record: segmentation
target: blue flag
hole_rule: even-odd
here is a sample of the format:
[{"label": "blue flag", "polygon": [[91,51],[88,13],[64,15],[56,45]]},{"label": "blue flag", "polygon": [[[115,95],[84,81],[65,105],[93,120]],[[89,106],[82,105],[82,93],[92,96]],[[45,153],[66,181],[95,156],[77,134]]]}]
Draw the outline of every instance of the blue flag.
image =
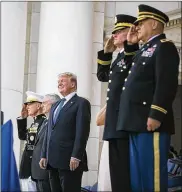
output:
[{"label": "blue flag", "polygon": [[13,149],[13,128],[12,121],[10,120],[4,124],[1,128],[1,191],[15,192],[19,192],[21,191],[20,188],[19,177],[17,169],[16,162]]}]

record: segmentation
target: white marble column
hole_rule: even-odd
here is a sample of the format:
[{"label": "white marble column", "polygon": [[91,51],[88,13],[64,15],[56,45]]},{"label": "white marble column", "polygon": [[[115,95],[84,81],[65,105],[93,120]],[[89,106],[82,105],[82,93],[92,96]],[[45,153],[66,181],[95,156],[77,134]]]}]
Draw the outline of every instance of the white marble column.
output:
[{"label": "white marble column", "polygon": [[[27,20],[27,28],[26,47],[25,65],[24,76],[24,93],[28,90],[32,91],[36,91],[36,85],[37,67],[38,47],[39,32],[40,16],[40,2],[28,2],[28,8],[27,13],[28,11]],[[24,94],[24,99],[26,99],[26,94]]]},{"label": "white marble column", "polygon": [[2,25],[1,31],[2,35],[1,40],[2,40],[1,45],[2,50],[1,55],[2,59],[1,64],[1,80],[2,78],[1,87],[1,92],[2,96],[1,101],[2,111],[4,111],[5,117],[5,122],[10,119],[13,121],[14,145],[14,150],[17,163],[18,167],[19,167],[20,142],[18,136],[16,122],[16,117],[20,115],[20,111],[22,106],[23,94],[24,69],[25,55],[25,48],[26,30],[27,8],[27,2],[2,2],[1,5],[1,27]]},{"label": "white marble column", "polygon": [[37,92],[44,93],[57,92],[57,74],[68,71],[77,74],[78,78],[78,94],[87,98],[91,100],[91,78],[92,56],[93,17],[93,2],[41,2],[40,21],[39,43],[38,52],[37,80]]},{"label": "white marble column", "polygon": [[[110,36],[111,38],[113,27],[114,27],[114,23],[116,8],[116,2],[105,2],[104,13],[104,27],[105,35],[104,39],[105,43]],[[104,106],[106,102],[107,90],[108,86],[108,82],[102,82],[101,85],[101,106]],[[99,146],[100,154],[102,150],[103,140],[102,141],[103,136],[104,126],[102,126],[101,128],[100,126],[99,139]],[[117,53],[115,51],[113,54],[113,61],[115,58]],[[103,44],[102,42],[102,48],[104,45]]]},{"label": "white marble column", "polygon": [[[76,74],[78,79],[78,95],[85,97],[90,100],[91,104],[93,104],[93,91],[94,93],[94,101],[98,99],[98,103],[100,99],[99,88],[95,87],[95,75],[92,75],[93,55],[93,39],[94,7],[92,2],[47,2],[41,3],[40,18],[39,45],[38,50],[38,59],[37,74],[36,91],[43,94],[53,92],[57,93],[57,74],[64,72],[72,72]],[[95,128],[93,129],[91,124],[91,132],[87,147],[88,161],[90,171],[85,175],[83,177],[83,185],[90,185],[97,180],[98,160],[98,153],[96,139],[94,134]],[[102,30],[98,31],[102,33]]]},{"label": "white marble column", "polygon": [[[40,10],[40,2],[29,2],[31,1],[27,2],[27,14],[26,33],[26,41],[25,56],[24,75],[24,80],[23,85],[24,83],[23,94],[23,101],[25,101],[27,96],[26,93],[27,90],[32,91],[36,91],[36,84],[37,62],[38,46],[39,30]],[[21,158],[25,147],[26,141],[22,141],[21,143],[20,141],[20,158]],[[27,120],[27,126],[30,126],[33,121],[33,118],[29,117]]]},{"label": "white marble column", "polygon": [[93,25],[94,23],[93,32],[93,45],[92,66],[92,74],[91,72],[92,78],[92,84],[91,91],[92,89],[91,102],[91,112],[92,110],[91,129],[90,136],[89,138],[87,148],[88,156],[88,160],[89,172],[85,173],[85,177],[83,179],[83,185],[86,185],[86,183],[91,186],[97,182],[98,178],[99,157],[99,136],[100,128],[96,126],[96,116],[99,111],[100,111],[101,101],[101,83],[97,78],[96,74],[97,70],[97,53],[98,51],[103,49],[103,38],[104,18],[104,12],[105,2],[94,2],[94,16]]}]

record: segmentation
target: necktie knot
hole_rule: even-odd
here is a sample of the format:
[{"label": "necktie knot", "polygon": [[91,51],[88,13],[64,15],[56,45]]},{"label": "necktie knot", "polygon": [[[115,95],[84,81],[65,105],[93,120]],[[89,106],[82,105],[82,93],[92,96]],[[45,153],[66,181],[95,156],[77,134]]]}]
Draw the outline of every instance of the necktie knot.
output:
[{"label": "necktie knot", "polygon": [[66,98],[62,98],[61,101],[61,102],[65,102],[66,100]]}]

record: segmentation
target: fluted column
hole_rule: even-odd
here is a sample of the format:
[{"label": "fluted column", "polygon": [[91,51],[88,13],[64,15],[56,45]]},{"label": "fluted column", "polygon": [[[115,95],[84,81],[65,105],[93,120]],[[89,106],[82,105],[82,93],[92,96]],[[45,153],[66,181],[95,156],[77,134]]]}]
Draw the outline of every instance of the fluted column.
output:
[{"label": "fluted column", "polygon": [[5,122],[10,119],[13,121],[14,145],[14,150],[17,163],[18,167],[19,167],[20,142],[18,138],[16,119],[20,112],[22,106],[23,98],[23,89],[24,73],[25,51],[26,28],[27,8],[27,2],[1,2],[1,26],[2,24],[1,33],[2,31],[1,44],[1,55],[1,78],[2,82],[1,83],[1,103],[2,111],[4,111],[5,118]]},{"label": "fluted column", "polygon": [[89,99],[91,98],[91,78],[92,56],[92,38],[93,34],[92,30],[93,26],[93,2],[41,2],[40,21],[39,43],[38,52],[37,80],[37,91],[43,93],[53,92],[57,92],[57,74],[68,71],[77,74],[78,78],[78,94],[85,97]]},{"label": "fluted column", "polygon": [[103,48],[104,17],[105,2],[94,2],[94,10],[93,31],[93,46],[92,65],[92,69],[91,73],[92,79],[91,96],[91,108],[92,112],[91,127],[90,137],[89,138],[87,147],[88,159],[89,172],[85,173],[85,177],[83,179],[83,184],[87,184],[92,186],[92,185],[96,183],[98,179],[99,156],[99,135],[100,129],[96,125],[96,116],[97,114],[100,110],[102,100],[101,95],[101,83],[97,78],[96,74],[97,70],[97,52]]}]

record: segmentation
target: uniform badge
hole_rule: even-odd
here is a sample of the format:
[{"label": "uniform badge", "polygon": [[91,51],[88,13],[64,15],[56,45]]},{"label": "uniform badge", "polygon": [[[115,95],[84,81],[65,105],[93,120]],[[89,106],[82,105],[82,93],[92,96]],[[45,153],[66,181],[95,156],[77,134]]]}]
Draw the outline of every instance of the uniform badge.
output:
[{"label": "uniform badge", "polygon": [[30,136],[30,140],[33,141],[34,140],[34,136],[32,136],[34,135]]},{"label": "uniform badge", "polygon": [[148,48],[147,50],[143,52],[141,56],[146,57],[152,57],[153,53],[154,53],[155,49],[153,46],[152,48]]},{"label": "uniform badge", "polygon": [[157,47],[157,44],[156,44],[152,47]]},{"label": "uniform badge", "polygon": [[123,67],[121,66],[125,65],[125,62],[123,58],[122,60],[117,63],[118,67]]},{"label": "uniform badge", "polygon": [[147,50],[149,53],[148,57],[151,57],[153,54],[155,50],[155,48],[148,48],[148,50]]},{"label": "uniform badge", "polygon": [[144,57],[148,57],[148,52],[146,51],[144,51],[141,56]]}]

